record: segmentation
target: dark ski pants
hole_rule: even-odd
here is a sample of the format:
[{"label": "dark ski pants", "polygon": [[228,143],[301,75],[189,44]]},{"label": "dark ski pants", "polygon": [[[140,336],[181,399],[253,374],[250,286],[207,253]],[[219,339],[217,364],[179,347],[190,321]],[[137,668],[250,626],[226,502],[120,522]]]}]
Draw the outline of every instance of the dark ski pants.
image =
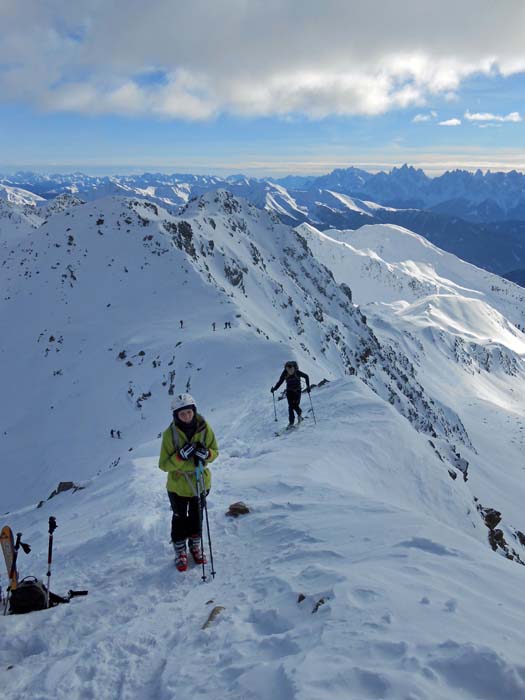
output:
[{"label": "dark ski pants", "polygon": [[299,418],[302,414],[302,410],[300,409],[301,391],[287,391],[286,394],[288,402],[289,418],[289,423],[293,425],[295,418],[294,411]]},{"label": "dark ski pants", "polygon": [[200,525],[199,500],[198,497],[184,497],[180,496],[175,493],[168,491],[168,495],[173,513],[172,517],[171,536],[173,543],[185,540],[192,536],[200,536],[201,532]]}]

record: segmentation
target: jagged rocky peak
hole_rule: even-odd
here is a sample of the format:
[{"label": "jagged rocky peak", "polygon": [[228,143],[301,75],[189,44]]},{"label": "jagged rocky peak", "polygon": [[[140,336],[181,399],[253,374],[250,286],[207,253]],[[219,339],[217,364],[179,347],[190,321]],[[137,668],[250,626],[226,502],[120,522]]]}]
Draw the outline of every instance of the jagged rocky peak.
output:
[{"label": "jagged rocky peak", "polygon": [[39,213],[46,218],[53,215],[84,204],[87,202],[71,193],[62,193],[48,203],[42,205],[39,209]]},{"label": "jagged rocky peak", "polygon": [[239,214],[245,209],[249,207],[248,203],[241,200],[236,197],[228,190],[222,189],[212,190],[197,197],[190,198],[186,206],[182,208],[180,215],[189,216],[197,215],[205,209],[208,213]]}]

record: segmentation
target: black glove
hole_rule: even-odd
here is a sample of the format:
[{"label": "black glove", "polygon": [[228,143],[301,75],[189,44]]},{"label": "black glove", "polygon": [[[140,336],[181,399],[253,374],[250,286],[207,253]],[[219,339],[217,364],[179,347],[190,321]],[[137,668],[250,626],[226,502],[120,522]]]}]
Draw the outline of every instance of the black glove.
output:
[{"label": "black glove", "polygon": [[182,448],[180,448],[178,453],[182,460],[187,460],[194,454],[196,447],[194,444],[190,443],[186,443]]},{"label": "black glove", "polygon": [[208,448],[207,448],[203,445],[199,443],[196,447],[195,452],[195,456],[198,460],[202,461],[206,461],[209,457],[210,456],[210,452]]},{"label": "black glove", "polygon": [[310,386],[308,386],[306,390],[309,395],[311,391],[311,390]]}]

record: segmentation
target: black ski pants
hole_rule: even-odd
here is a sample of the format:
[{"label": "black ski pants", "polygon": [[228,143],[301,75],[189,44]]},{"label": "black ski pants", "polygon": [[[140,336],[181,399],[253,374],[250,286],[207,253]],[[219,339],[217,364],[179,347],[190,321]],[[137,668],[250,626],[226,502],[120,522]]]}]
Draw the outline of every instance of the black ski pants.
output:
[{"label": "black ski pants", "polygon": [[288,402],[289,418],[289,423],[293,425],[295,418],[294,411],[299,418],[302,414],[302,410],[300,409],[301,391],[293,391],[287,390],[286,394]]},{"label": "black ski pants", "polygon": [[175,493],[168,491],[168,495],[173,513],[172,517],[171,534],[172,542],[182,541],[194,536],[200,537],[201,532],[201,528],[198,497],[184,497],[180,496]]}]

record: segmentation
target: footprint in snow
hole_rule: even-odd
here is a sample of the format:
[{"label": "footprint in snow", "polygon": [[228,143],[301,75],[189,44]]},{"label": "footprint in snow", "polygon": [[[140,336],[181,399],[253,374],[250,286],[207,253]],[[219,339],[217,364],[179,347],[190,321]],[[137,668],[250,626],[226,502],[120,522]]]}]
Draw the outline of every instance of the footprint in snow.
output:
[{"label": "footprint in snow", "polygon": [[258,635],[264,636],[268,636],[276,634],[281,634],[289,631],[294,627],[291,623],[278,614],[276,610],[254,610],[248,620],[253,626]]},{"label": "footprint in snow", "polygon": [[381,597],[379,593],[372,589],[361,588],[357,588],[353,590],[354,595],[363,602],[367,603],[371,603],[377,600]]}]

